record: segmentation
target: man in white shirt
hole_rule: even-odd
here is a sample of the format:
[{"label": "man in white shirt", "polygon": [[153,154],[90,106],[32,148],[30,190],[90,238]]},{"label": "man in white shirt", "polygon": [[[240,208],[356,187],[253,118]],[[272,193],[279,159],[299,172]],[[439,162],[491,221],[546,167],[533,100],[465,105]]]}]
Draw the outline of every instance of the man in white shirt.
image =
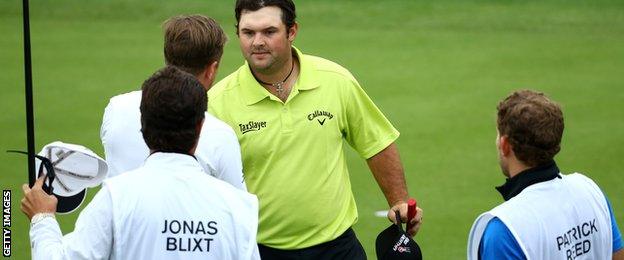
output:
[{"label": "man in white shirt", "polygon": [[[165,33],[164,51],[166,63],[196,76],[207,92],[217,74],[218,64],[223,52],[223,47],[228,38],[215,20],[201,15],[171,17],[163,25]],[[139,106],[141,99],[141,91],[135,91],[112,97],[105,110],[101,130],[101,140],[104,147],[105,157],[109,167],[108,177],[113,177],[123,172],[135,169],[142,165],[149,154],[148,148],[142,138],[140,130],[140,115]],[[246,190],[242,172],[242,166],[240,148],[236,135],[228,125],[206,112],[198,146],[195,155],[206,172],[233,185],[239,189]]]},{"label": "man in white shirt", "polygon": [[470,232],[468,244],[468,259],[614,259],[619,260],[624,259],[624,249],[621,236],[608,200],[601,190],[590,178],[578,173],[562,174],[554,160],[554,156],[559,152],[564,126],[563,114],[558,104],[549,99],[543,94],[528,90],[515,91],[498,105],[497,129],[498,133],[496,141],[501,169],[504,174],[508,178],[504,185],[497,187],[505,202],[478,217]]},{"label": "man in white shirt", "polygon": [[23,187],[25,197],[22,201],[21,208],[31,221],[30,238],[33,259],[259,259],[256,237],[258,218],[258,202],[256,197],[204,173],[200,164],[193,155],[196,149],[207,106],[207,94],[195,77],[172,66],[160,70],[143,83],[141,105],[141,130],[150,152],[145,164],[137,169],[106,180],[99,192],[79,216],[73,232],[63,236],[54,217],[57,201],[54,196],[46,194],[41,188],[45,177],[39,178],[31,190],[26,183]]}]

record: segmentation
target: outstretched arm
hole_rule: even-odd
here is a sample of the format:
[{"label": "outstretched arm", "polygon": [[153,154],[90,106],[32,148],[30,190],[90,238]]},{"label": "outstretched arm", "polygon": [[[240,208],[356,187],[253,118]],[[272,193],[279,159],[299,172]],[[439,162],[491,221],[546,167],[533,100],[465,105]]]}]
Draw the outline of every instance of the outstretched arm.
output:
[{"label": "outstretched arm", "polygon": [[[44,177],[40,177],[35,183],[31,190],[25,183],[23,187],[24,195],[21,205],[21,209],[31,221],[30,235],[32,259],[108,259],[112,249],[112,213],[110,196],[106,187],[101,188],[100,190],[79,216],[73,232],[63,236],[58,223],[53,214],[56,210],[57,200],[54,196],[46,194],[42,189]],[[49,214],[42,218],[32,218],[38,214]]]},{"label": "outstretched arm", "polygon": [[[388,217],[390,221],[395,222],[395,210],[399,211],[403,222],[407,222],[407,201],[409,197],[403,169],[398,150],[395,144],[391,143],[389,146],[367,160],[368,165],[384,195],[388,203],[391,208],[388,213]],[[412,220],[413,228],[407,231],[411,235],[415,235],[420,227],[422,216],[422,209],[417,208],[417,212],[416,217]]]}]

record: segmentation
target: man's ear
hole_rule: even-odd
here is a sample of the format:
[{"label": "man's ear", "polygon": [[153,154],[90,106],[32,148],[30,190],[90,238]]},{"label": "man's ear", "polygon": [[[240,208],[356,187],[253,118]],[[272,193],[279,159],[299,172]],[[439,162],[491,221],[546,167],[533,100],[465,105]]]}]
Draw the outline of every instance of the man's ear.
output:
[{"label": "man's ear", "polygon": [[214,61],[205,67],[205,69],[201,71],[198,77],[199,80],[207,91],[209,90],[213,83],[217,75],[218,71],[219,63],[218,61]]},{"label": "man's ear", "polygon": [[213,82],[217,75],[219,66],[219,61],[215,61],[208,65],[207,71],[209,78],[210,76],[211,82]]},{"label": "man's ear", "polygon": [[294,42],[295,39],[298,32],[298,23],[295,22],[292,27],[289,28],[287,32],[287,37],[290,43]]},{"label": "man's ear", "polygon": [[511,142],[510,144],[508,136],[500,136],[498,149],[501,155],[506,157],[510,155],[513,152]]}]

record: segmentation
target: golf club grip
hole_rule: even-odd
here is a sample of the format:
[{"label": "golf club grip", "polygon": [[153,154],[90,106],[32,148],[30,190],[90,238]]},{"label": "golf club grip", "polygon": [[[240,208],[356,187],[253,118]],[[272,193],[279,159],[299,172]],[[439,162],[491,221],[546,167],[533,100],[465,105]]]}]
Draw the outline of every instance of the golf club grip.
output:
[{"label": "golf club grip", "polygon": [[416,211],[417,203],[415,199],[411,198],[408,201],[408,209],[407,228],[405,229],[409,230],[415,225],[411,224],[412,219],[416,216]]}]

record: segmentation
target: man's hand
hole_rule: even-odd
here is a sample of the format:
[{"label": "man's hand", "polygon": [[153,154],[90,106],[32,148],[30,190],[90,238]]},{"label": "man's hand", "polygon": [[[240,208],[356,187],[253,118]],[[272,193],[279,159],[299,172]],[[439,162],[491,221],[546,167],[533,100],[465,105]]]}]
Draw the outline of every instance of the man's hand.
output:
[{"label": "man's hand", "polygon": [[24,197],[21,201],[21,206],[20,208],[25,215],[31,220],[34,215],[40,213],[55,213],[57,206],[57,199],[54,195],[50,195],[45,192],[42,188],[46,176],[42,176],[36,180],[32,188],[33,189],[29,188],[28,184],[24,184],[22,187],[24,193]]},{"label": "man's hand", "polygon": [[[396,216],[395,211],[399,211],[400,213],[402,223],[407,223],[408,213],[408,206],[406,202],[401,201],[392,206],[388,212],[387,216],[390,221],[396,224]],[[410,221],[413,225],[411,229],[406,232],[411,236],[416,235],[422,223],[423,214],[423,210],[416,206],[416,216]]]}]

